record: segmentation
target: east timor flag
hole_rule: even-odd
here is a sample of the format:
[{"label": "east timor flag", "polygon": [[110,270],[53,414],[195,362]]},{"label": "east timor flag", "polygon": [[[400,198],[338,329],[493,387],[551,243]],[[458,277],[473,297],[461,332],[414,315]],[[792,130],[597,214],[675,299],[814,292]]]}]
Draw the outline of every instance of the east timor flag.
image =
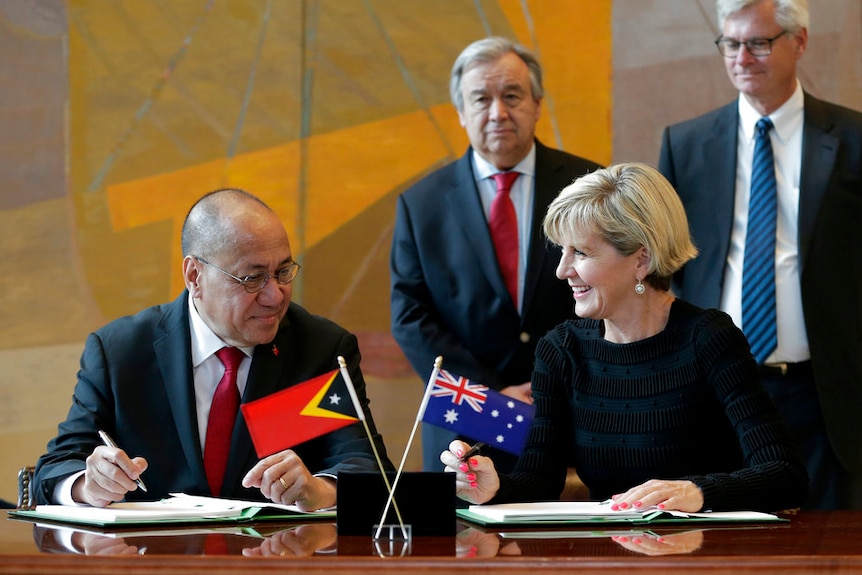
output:
[{"label": "east timor flag", "polygon": [[339,370],[334,370],[260,399],[240,405],[258,456],[262,458],[346,426],[358,421],[348,390]]}]

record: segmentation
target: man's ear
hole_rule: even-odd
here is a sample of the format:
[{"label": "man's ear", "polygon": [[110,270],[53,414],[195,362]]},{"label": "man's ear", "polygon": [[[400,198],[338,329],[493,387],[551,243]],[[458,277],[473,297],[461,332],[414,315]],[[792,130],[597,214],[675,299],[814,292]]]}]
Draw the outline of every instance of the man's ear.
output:
[{"label": "man's ear", "polygon": [[196,260],[191,256],[187,256],[183,258],[182,267],[182,271],[184,283],[190,294],[190,297],[197,297],[200,292],[200,287],[199,283],[201,275],[197,260]]},{"label": "man's ear", "polygon": [[794,34],[796,58],[799,59],[803,56],[807,48],[808,38],[808,33],[807,28],[803,28]]}]

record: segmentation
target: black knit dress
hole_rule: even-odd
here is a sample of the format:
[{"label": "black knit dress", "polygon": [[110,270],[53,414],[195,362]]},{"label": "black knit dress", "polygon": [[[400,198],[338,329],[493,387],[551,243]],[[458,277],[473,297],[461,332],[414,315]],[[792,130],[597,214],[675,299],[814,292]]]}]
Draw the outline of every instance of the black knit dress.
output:
[{"label": "black knit dress", "polygon": [[601,321],[578,319],[559,325],[538,343],[532,384],[536,415],[525,449],[513,474],[501,477],[501,488],[493,502],[555,500],[562,490],[567,467],[574,467],[595,500],[602,500],[651,479],[688,479],[698,485],[704,493],[706,510],[777,510],[799,507],[807,495],[807,472],[778,413],[760,384],[758,372],[744,336],[727,315],[717,310],[703,310],[677,299],[672,305],[666,329],[655,336],[625,345],[605,341]]}]

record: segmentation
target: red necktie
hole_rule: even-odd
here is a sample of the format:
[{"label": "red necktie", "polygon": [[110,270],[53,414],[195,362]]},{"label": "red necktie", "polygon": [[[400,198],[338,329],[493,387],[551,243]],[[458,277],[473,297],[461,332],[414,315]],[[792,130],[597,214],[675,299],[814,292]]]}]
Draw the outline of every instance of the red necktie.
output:
[{"label": "red necktie", "polygon": [[519,175],[519,172],[504,172],[493,175],[497,188],[497,193],[491,205],[489,224],[491,234],[494,244],[498,263],[499,263],[506,286],[516,307],[518,303],[518,264],[519,256],[517,219],[515,209],[510,197],[510,191],[513,184]]},{"label": "red necktie", "polygon": [[224,347],[217,351],[216,355],[225,367],[225,372],[216,389],[212,400],[207,427],[204,456],[204,464],[212,495],[216,497],[220,494],[228,459],[232,433],[240,402],[240,396],[236,383],[238,367],[245,356],[240,349],[233,347]]}]

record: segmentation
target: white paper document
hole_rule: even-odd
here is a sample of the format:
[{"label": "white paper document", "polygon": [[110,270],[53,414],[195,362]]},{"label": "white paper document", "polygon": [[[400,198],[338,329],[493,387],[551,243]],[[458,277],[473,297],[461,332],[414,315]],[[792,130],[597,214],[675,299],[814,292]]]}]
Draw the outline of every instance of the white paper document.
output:
[{"label": "white paper document", "polygon": [[267,502],[234,500],[174,493],[168,498],[157,501],[141,502],[117,502],[102,508],[87,506],[37,505],[35,510],[17,510],[11,514],[16,516],[76,523],[104,525],[137,524],[167,522],[225,522],[279,517],[290,519],[293,515],[304,518],[319,517],[335,517],[333,509],[313,512],[304,512],[294,505],[285,505]]},{"label": "white paper document", "polygon": [[547,501],[540,502],[487,505],[471,505],[467,510],[458,510],[459,516],[466,519],[491,524],[511,524],[576,523],[612,523],[627,522],[634,523],[704,521],[752,522],[763,521],[783,521],[774,514],[750,511],[710,512],[689,513],[661,510],[655,507],[639,510],[630,509],[614,511],[607,502],[575,502]]}]

